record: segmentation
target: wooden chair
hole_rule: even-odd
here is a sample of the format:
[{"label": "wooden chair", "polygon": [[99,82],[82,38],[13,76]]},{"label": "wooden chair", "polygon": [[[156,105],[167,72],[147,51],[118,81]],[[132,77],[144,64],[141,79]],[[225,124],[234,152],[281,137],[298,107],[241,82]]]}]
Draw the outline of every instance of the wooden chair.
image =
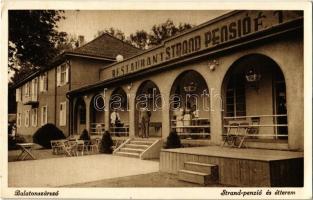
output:
[{"label": "wooden chair", "polygon": [[62,153],[62,146],[60,145],[60,141],[58,140],[52,140],[50,141],[51,143],[52,153],[55,155],[60,154],[61,151]]},{"label": "wooden chair", "polygon": [[81,155],[82,157],[84,155],[85,145],[84,140],[77,140],[76,143],[77,143],[76,152],[78,157],[80,151]]},{"label": "wooden chair", "polygon": [[93,151],[99,152],[98,143],[96,139],[91,139],[88,144],[87,147],[87,148],[89,151],[90,152],[95,152]]}]

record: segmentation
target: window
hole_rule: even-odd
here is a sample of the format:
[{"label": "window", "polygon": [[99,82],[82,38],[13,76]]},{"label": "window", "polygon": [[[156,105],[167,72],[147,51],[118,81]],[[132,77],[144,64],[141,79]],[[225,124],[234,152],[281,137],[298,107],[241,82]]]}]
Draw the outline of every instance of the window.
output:
[{"label": "window", "polygon": [[41,125],[43,125],[47,124],[47,113],[48,109],[47,106],[43,106],[41,109]]},{"label": "window", "polygon": [[69,69],[68,65],[65,63],[57,67],[57,86],[61,86],[66,84],[67,82],[68,84]]},{"label": "window", "polygon": [[244,78],[239,75],[233,75],[228,84],[227,90],[226,93],[226,115],[229,117],[244,116],[246,115],[246,111],[245,92],[245,82]]},{"label": "window", "polygon": [[66,124],[66,102],[62,102],[61,104],[60,102],[60,112],[59,125],[61,126],[65,126]]},{"label": "window", "polygon": [[22,113],[17,113],[17,127],[21,127],[22,121]]},{"label": "window", "polygon": [[32,126],[35,127],[37,126],[38,113],[38,109],[36,108],[32,109],[31,115],[32,117]]},{"label": "window", "polygon": [[29,127],[29,116],[30,112],[31,111],[27,110],[25,112],[25,127]]},{"label": "window", "polygon": [[16,90],[16,102],[21,102],[21,90],[22,89],[18,88]]},{"label": "window", "polygon": [[48,90],[48,85],[47,72],[46,72],[42,74],[41,74],[39,78],[39,90],[40,92],[44,92]]},{"label": "window", "polygon": [[24,86],[24,95],[25,97],[29,97],[30,93],[30,89],[28,81]]}]

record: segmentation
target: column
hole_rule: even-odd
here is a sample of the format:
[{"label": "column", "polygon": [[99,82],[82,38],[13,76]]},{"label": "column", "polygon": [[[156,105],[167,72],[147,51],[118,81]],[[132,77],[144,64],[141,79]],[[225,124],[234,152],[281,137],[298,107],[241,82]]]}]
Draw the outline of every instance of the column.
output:
[{"label": "column", "polygon": [[104,119],[105,131],[109,131],[110,127],[110,97],[111,95],[109,91],[105,88],[103,92],[104,103],[105,107],[104,110]]},{"label": "column", "polygon": [[136,127],[136,114],[135,97],[136,99],[135,95],[131,95],[131,93],[129,90],[127,96],[128,97],[129,109],[128,107],[129,113],[129,136],[130,138],[134,138],[135,137]]},{"label": "column", "polygon": [[166,139],[168,136],[170,132],[170,105],[169,101],[170,91],[170,87],[165,85],[162,85],[161,92],[160,90],[162,97],[162,139]]},{"label": "column", "polygon": [[211,140],[212,144],[216,144],[217,145],[221,144],[222,140],[223,123],[222,114],[222,102],[221,91],[219,90],[211,90],[212,93],[209,95],[211,96],[210,101],[210,128]]},{"label": "column", "polygon": [[84,96],[84,99],[86,107],[86,129],[89,133],[90,131],[90,104],[92,96],[93,95],[88,95]]}]

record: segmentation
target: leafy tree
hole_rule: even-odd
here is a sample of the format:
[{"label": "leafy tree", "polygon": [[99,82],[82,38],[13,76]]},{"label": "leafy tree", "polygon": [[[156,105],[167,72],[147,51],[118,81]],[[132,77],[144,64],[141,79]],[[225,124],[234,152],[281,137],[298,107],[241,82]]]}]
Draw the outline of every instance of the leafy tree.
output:
[{"label": "leafy tree", "polygon": [[139,30],[141,31],[136,31],[136,33],[130,35],[129,39],[132,45],[133,45],[139,48],[143,49],[147,49],[149,45],[149,36],[147,32],[143,30]]},{"label": "leafy tree", "polygon": [[98,37],[105,33],[110,34],[110,35],[115,37],[125,42],[129,42],[126,39],[125,34],[119,29],[115,29],[117,28],[110,27],[110,28],[102,30],[99,30],[95,36],[96,37]]},{"label": "leafy tree", "polygon": [[182,23],[177,26],[174,24],[172,20],[168,19],[167,18],[166,22],[162,23],[158,25],[154,25],[152,28],[152,33],[149,34],[149,37],[150,45],[158,45],[162,43],[162,41],[177,34],[193,27],[194,26],[186,23],[182,24]]},{"label": "leafy tree", "polygon": [[[73,50],[75,48],[79,47],[80,43],[79,45],[79,40],[77,36],[75,35],[67,34],[65,33],[64,40],[60,41],[59,40],[56,44],[57,49],[61,52],[65,51],[66,50]],[[62,34],[65,32],[63,32],[59,33]]]},{"label": "leafy tree", "polygon": [[63,11],[53,10],[9,10],[9,69],[14,70],[17,77],[12,80],[15,81],[29,71],[46,66],[60,51],[56,46],[57,43],[65,42],[66,33],[57,31],[57,22],[66,17],[62,16]]},{"label": "leafy tree", "polygon": [[133,45],[139,48],[143,49],[147,49],[151,46],[153,46],[161,44],[163,40],[164,40],[177,34],[193,27],[193,25],[186,23],[180,23],[178,26],[174,24],[172,20],[168,19],[163,23],[156,25],[154,25],[151,29],[150,33],[149,33],[144,30],[138,30],[134,33],[130,34],[130,36],[126,37],[124,33],[119,29],[118,29],[111,27],[110,28],[98,31],[95,37],[97,37],[105,33],[107,33],[125,42]]}]

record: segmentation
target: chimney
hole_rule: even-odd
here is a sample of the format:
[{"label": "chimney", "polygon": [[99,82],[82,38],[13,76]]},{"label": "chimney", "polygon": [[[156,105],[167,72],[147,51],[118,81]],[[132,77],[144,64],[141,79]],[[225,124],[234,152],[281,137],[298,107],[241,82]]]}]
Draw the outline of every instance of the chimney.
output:
[{"label": "chimney", "polygon": [[79,35],[78,38],[79,43],[79,47],[85,44],[84,36],[83,35]]}]

